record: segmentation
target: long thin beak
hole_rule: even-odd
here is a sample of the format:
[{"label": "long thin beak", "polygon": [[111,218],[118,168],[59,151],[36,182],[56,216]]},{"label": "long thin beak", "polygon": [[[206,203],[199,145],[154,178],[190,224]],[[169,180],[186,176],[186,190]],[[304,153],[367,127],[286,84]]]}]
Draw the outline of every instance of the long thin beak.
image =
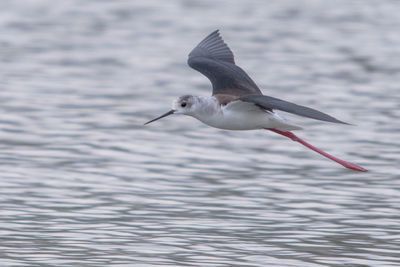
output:
[{"label": "long thin beak", "polygon": [[165,117],[170,115],[174,113],[175,111],[176,110],[171,110],[166,113],[156,118],[145,123],[144,125],[146,125],[150,123]]}]

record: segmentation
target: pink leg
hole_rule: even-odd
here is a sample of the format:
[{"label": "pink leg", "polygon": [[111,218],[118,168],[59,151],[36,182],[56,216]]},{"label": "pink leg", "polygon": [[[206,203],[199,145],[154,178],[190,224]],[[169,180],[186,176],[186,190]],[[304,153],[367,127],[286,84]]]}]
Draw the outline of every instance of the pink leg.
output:
[{"label": "pink leg", "polygon": [[316,152],[336,162],[349,169],[356,170],[354,171],[366,172],[367,170],[357,165],[337,158],[313,146],[302,139],[298,137],[293,133],[288,131],[282,131],[272,128],[266,128],[266,129],[274,132],[287,137],[293,140],[294,141],[298,142]]}]

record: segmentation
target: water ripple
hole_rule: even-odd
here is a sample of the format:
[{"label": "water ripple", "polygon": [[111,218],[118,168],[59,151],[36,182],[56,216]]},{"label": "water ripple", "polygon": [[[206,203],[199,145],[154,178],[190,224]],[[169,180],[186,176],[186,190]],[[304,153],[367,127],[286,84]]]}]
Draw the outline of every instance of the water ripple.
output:
[{"label": "water ripple", "polygon": [[[69,1],[63,3],[45,0],[24,2],[5,0],[0,3],[1,56],[0,91],[1,128],[0,145],[0,193],[1,223],[0,266],[156,266],[400,266],[400,228],[399,113],[400,96],[397,83],[400,77],[399,20],[396,1],[333,2],[319,1],[248,1],[234,4],[226,1]],[[367,174],[351,172],[279,136],[264,131],[232,132],[209,128],[190,118],[173,116],[143,128],[144,121],[169,109],[172,99],[182,94],[209,94],[209,84],[206,79],[186,66],[187,54],[200,38],[218,27],[237,56],[237,60],[263,89],[264,93],[320,109],[358,126],[338,126],[290,117],[307,128],[298,135],[335,155],[358,163],[370,170]]]}]

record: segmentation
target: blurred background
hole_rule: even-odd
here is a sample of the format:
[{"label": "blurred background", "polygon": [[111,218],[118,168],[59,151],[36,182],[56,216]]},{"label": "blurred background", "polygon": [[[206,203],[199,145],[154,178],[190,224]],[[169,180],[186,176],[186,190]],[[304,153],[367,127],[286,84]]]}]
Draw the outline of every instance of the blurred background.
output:
[{"label": "blurred background", "polygon": [[[0,5],[0,218],[0,266],[149,266],[154,265],[189,266],[398,266],[400,262],[400,173],[399,168],[400,92],[400,3],[394,0],[334,1],[313,0],[233,1],[199,0],[101,1],[1,0]],[[172,116],[144,127],[144,122],[169,110],[173,99],[184,94],[207,95],[211,93],[209,80],[186,65],[187,55],[195,45],[217,28],[236,56],[236,61],[255,81],[265,94],[318,109],[356,126],[337,125],[288,116],[307,130],[297,132],[299,136],[332,154],[367,168],[367,173],[352,172],[289,140],[267,131],[234,132],[211,128],[189,117]]]}]

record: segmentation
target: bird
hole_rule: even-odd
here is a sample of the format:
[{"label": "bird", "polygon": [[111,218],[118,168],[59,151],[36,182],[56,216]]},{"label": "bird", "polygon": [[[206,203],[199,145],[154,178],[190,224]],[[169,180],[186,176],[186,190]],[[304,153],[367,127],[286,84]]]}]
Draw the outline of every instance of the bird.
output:
[{"label": "bird", "polygon": [[273,97],[264,95],[256,84],[243,69],[236,65],[233,52],[223,40],[218,30],[215,30],[201,41],[189,54],[187,63],[192,68],[198,71],[208,78],[212,85],[212,96],[205,96],[183,95],[174,100],[170,111],[145,123],[145,125],[174,114],[181,114],[193,117],[205,124],[216,128],[228,130],[250,130],[265,129],[277,133],[303,145],[329,159],[334,161],[351,170],[362,172],[368,171],[356,164],[339,159],[308,143],[296,135],[291,131],[303,129],[299,125],[293,124],[276,111],[281,111],[317,120],[333,123],[349,124],[320,111]]}]

